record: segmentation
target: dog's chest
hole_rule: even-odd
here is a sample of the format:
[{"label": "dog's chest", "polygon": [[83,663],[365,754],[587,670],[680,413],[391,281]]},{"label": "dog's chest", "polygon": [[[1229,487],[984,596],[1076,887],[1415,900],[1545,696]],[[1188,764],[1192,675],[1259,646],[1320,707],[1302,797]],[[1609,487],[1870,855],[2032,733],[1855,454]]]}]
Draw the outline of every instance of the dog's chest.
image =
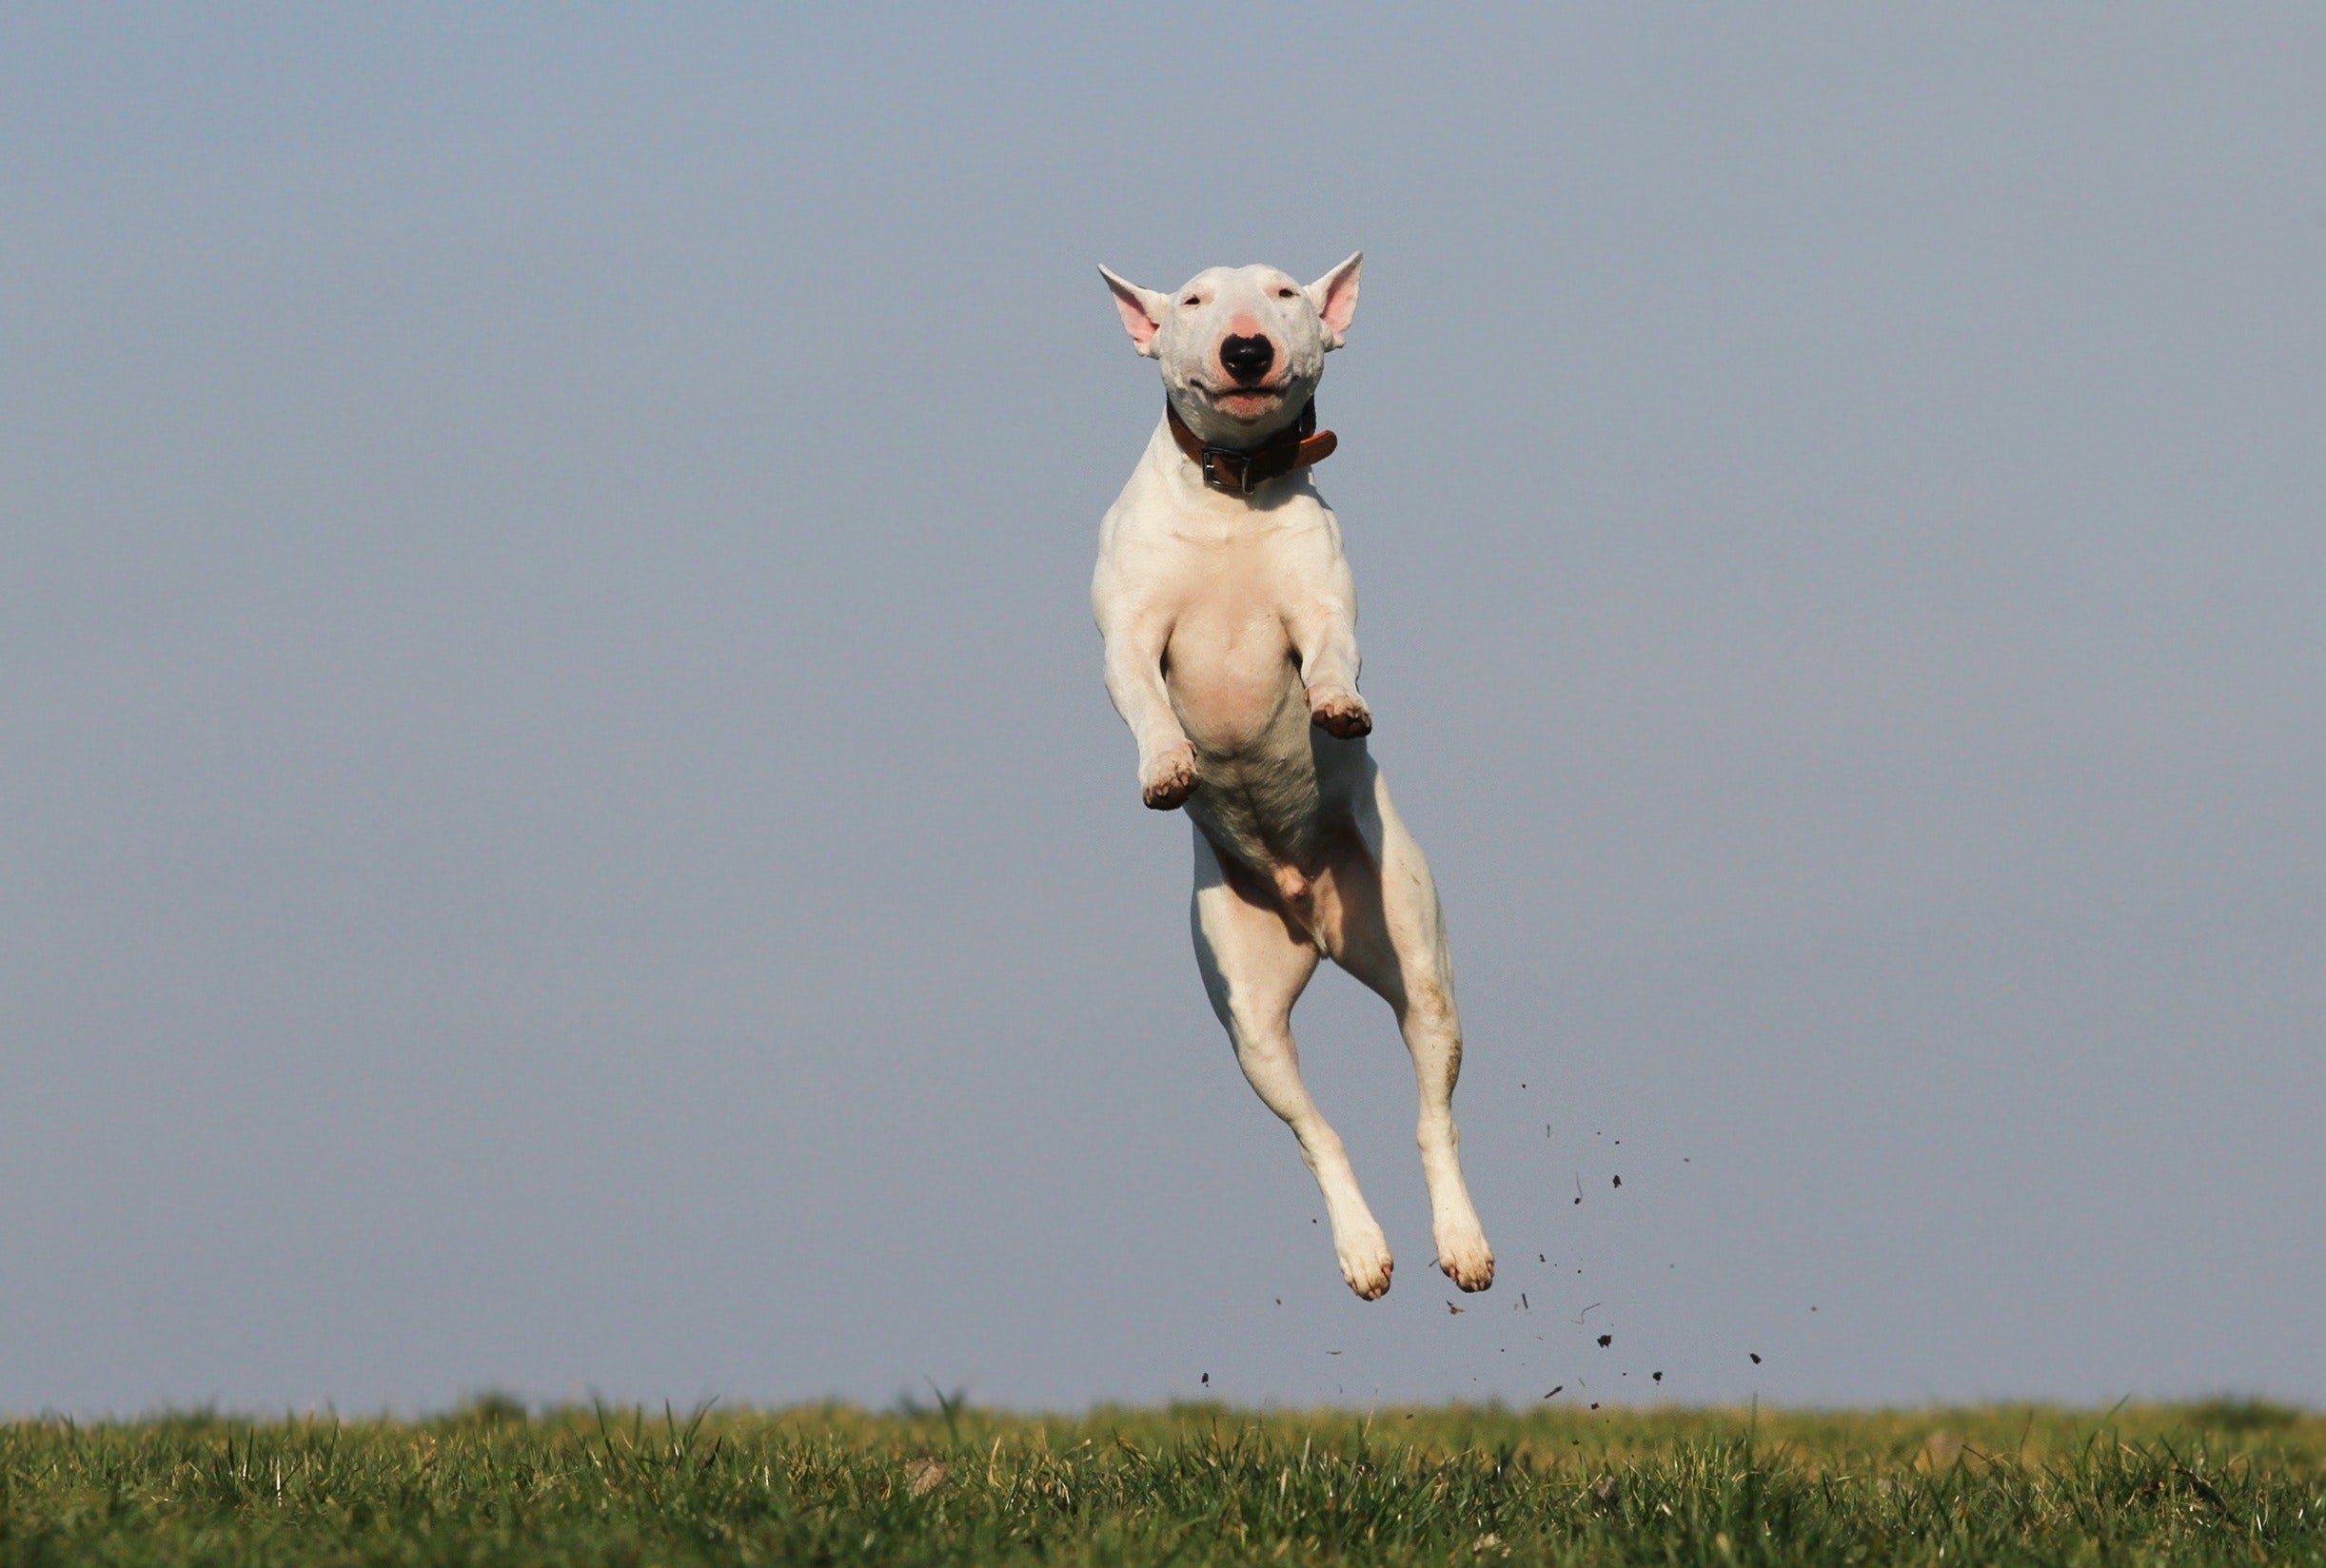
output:
[{"label": "dog's chest", "polygon": [[1306,739],[1298,724],[1287,726],[1288,714],[1305,724],[1305,708],[1285,614],[1293,593],[1282,552],[1266,539],[1188,545],[1165,662],[1166,679],[1174,708],[1198,751],[1216,755],[1245,755],[1261,748],[1288,728],[1294,739]]}]

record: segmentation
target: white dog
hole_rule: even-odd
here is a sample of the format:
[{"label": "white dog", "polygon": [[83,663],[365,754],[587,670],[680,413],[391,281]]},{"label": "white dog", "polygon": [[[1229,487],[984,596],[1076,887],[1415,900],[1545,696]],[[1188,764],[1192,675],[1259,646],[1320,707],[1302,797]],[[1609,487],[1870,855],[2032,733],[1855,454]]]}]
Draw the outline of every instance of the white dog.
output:
[{"label": "white dog", "polygon": [[1378,1299],[1390,1285],[1393,1259],[1341,1146],[1303,1085],[1289,1015],[1323,954],[1387,999],[1396,1014],[1420,1081],[1419,1137],[1440,1268],[1466,1291],[1488,1287],[1495,1263],[1463,1180],[1450,1099],[1463,1055],[1449,951],[1432,876],[1367,751],[1372,716],[1359,693],[1354,589],[1337,523],[1306,471],[1334,448],[1334,436],[1314,431],[1313,399],[1327,352],[1342,345],[1357,302],[1360,253],[1306,287],[1273,267],[1210,268],[1170,296],[1135,285],[1101,267],[1139,354],[1161,362],[1168,409],[1123,492],[1105,517],[1093,592],[1109,693],[1137,741],[1140,792],[1152,809],[1186,808],[1194,824],[1193,938],[1207,989],[1252,1087],[1291,1128],[1324,1195],[1342,1273],[1361,1299]]}]

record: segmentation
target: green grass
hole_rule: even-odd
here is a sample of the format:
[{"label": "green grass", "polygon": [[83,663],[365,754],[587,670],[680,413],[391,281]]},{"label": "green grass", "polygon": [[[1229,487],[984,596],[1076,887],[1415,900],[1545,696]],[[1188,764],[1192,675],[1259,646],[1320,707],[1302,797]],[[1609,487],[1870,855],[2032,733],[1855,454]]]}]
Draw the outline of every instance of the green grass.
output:
[{"label": "green grass", "polygon": [[89,1563],[2078,1563],[2326,1562],[2326,1419],[2258,1403],[2123,1408],[2105,1414],[2020,1407],[1865,1413],[1450,1408],[1297,1415],[1192,1406],[1035,1419],[948,1408],[880,1416],[842,1407],[671,1416],[564,1409],[535,1416],[503,1399],[430,1421],[298,1420],[258,1423],[201,1414],[87,1426],[48,1420],[0,1424],[0,1564]]}]

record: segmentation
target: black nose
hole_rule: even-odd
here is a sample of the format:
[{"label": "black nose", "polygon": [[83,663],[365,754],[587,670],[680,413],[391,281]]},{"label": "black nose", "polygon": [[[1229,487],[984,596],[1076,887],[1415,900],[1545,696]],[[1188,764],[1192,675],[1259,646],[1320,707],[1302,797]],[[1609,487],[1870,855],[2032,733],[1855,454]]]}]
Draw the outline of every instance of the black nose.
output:
[{"label": "black nose", "polygon": [[1237,382],[1249,385],[1262,381],[1273,361],[1273,347],[1265,336],[1231,336],[1223,343],[1220,352],[1221,363]]}]

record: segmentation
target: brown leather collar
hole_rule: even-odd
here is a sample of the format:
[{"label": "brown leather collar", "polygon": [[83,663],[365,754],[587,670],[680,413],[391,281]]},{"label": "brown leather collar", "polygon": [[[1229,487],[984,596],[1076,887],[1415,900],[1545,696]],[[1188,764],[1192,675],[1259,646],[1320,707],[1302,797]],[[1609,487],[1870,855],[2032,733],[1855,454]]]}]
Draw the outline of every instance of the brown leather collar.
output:
[{"label": "brown leather collar", "polygon": [[1250,452],[1204,444],[1167,401],[1167,422],[1176,445],[1197,466],[1207,486],[1230,495],[1249,498],[1259,483],[1324,460],[1337,448],[1337,438],[1332,431],[1317,431],[1315,406],[1311,398],[1293,423]]}]

